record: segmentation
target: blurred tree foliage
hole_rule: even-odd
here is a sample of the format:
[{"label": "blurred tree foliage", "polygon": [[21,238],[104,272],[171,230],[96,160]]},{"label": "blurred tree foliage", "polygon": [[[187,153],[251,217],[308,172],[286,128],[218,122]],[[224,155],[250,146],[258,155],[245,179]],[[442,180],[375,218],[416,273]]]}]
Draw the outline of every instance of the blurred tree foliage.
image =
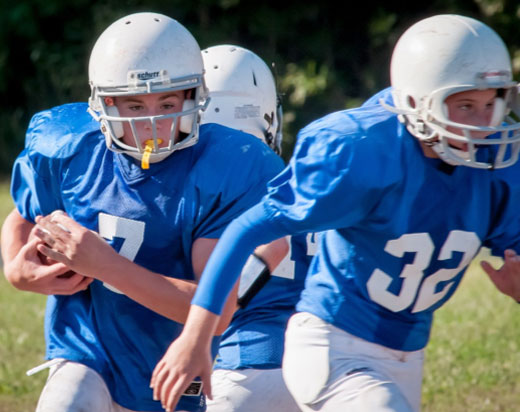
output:
[{"label": "blurred tree foliage", "polygon": [[262,1],[240,0],[109,0],[102,1],[70,0],[1,0],[2,8],[0,15],[0,92],[2,96],[0,115],[0,174],[8,174],[15,156],[23,147],[24,133],[31,116],[37,111],[71,101],[85,101],[89,94],[87,67],[90,50],[99,34],[113,21],[127,14],[142,11],[160,12],[177,19],[193,33],[202,48],[222,43],[235,44],[251,49],[274,66],[280,90],[283,94],[285,142],[284,157],[289,158],[297,131],[304,125],[328,112],[358,105],[373,93],[389,84],[388,67],[393,45],[404,29],[421,18],[440,13],[456,13],[474,17],[488,23],[503,37],[514,59],[515,77],[520,71],[520,6],[518,0],[433,0],[429,2],[402,0],[376,0],[353,7],[349,2],[329,0],[316,1],[302,0],[266,0]]}]

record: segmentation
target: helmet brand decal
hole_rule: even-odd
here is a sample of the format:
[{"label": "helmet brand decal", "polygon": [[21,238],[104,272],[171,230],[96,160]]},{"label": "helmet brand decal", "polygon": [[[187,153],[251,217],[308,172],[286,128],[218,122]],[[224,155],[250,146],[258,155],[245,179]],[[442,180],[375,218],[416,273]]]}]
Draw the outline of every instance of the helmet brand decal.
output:
[{"label": "helmet brand decal", "polygon": [[258,106],[247,104],[248,105],[239,106],[235,107],[235,110],[234,115],[236,119],[244,119],[260,117],[260,107]]},{"label": "helmet brand decal", "polygon": [[139,73],[137,74],[137,78],[140,80],[149,80],[160,76],[158,71],[155,72],[145,72]]},{"label": "helmet brand decal", "polygon": [[510,77],[510,72],[506,71],[502,71],[496,70],[497,71],[492,71],[480,73],[478,75],[479,79],[480,78],[499,77],[506,78]]},{"label": "helmet brand decal", "polygon": [[497,70],[495,71],[491,71],[479,73],[477,75],[477,82],[483,83],[483,88],[487,85],[498,84],[506,82],[511,81],[512,76],[509,71],[501,71]]}]

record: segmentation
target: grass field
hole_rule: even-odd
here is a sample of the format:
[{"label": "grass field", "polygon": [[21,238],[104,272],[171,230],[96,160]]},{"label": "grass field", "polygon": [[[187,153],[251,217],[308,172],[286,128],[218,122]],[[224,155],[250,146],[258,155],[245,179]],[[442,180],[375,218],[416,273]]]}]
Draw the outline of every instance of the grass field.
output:
[{"label": "grass field", "polygon": [[478,265],[474,261],[457,292],[449,302],[437,311],[430,343],[427,348],[423,392],[423,412],[511,412],[520,410],[520,326],[519,305],[498,292]]},{"label": "grass field", "polygon": [[[0,412],[23,412],[33,411],[40,390],[46,377],[45,372],[28,378],[24,371],[42,362],[44,345],[43,332],[43,325],[45,296],[18,291],[11,286],[2,275],[0,279]],[[0,221],[2,222],[13,206],[8,190],[8,183],[3,180],[0,184]]]},{"label": "grass field", "polygon": [[[430,344],[427,348],[423,390],[423,412],[511,412],[519,410],[520,390],[520,306],[496,291],[491,283],[479,268],[477,264],[473,264],[454,297],[437,312]],[[43,362],[43,324],[45,296],[16,291],[1,275],[0,280],[0,412],[27,412],[33,410],[40,390],[46,377],[45,371],[27,378],[25,371]],[[0,222],[12,207],[6,183],[0,182]]]}]

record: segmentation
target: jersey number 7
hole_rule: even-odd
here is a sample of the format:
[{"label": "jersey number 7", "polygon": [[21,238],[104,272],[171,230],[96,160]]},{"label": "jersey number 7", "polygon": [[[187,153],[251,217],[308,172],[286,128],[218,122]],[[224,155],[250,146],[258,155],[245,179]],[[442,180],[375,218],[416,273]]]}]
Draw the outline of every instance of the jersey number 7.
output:
[{"label": "jersey number 7", "polygon": [[[99,213],[98,220],[98,227],[99,235],[107,240],[111,240],[115,237],[123,238],[123,243],[119,252],[119,254],[132,261],[134,260],[142,244],[144,239],[145,223],[143,222],[111,215],[103,213]],[[113,292],[123,294],[118,289],[106,283],[103,283],[104,286]]]}]

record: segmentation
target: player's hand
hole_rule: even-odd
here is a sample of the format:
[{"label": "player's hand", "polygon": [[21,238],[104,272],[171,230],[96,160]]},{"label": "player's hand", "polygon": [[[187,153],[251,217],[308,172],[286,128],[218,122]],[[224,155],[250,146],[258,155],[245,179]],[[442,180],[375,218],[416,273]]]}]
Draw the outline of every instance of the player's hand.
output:
[{"label": "player's hand", "polygon": [[493,268],[489,262],[485,261],[481,261],[481,266],[488,275],[499,291],[511,297],[517,301],[520,301],[520,256],[513,250],[509,249],[504,252],[504,264],[497,270]]},{"label": "player's hand", "polygon": [[13,260],[4,266],[5,273],[15,287],[21,290],[44,294],[45,295],[70,295],[82,290],[86,289],[93,279],[87,278],[72,271],[67,266],[62,263],[50,260],[40,254],[37,248],[42,241],[33,235],[32,235]]},{"label": "player's hand", "polygon": [[202,382],[204,394],[211,399],[211,378],[212,364],[209,346],[200,347],[196,339],[193,339],[183,332],[170,346],[163,357],[156,366],[153,372],[150,386],[153,388],[154,400],[160,400],[163,407],[169,412],[174,410],[179,400],[183,393],[195,377],[199,376]]},{"label": "player's hand", "polygon": [[117,252],[102,238],[95,232],[88,229],[76,222],[63,212],[57,211],[45,217],[41,216],[36,217],[35,235],[44,242],[38,246],[38,250],[43,254],[51,259],[63,263],[73,270],[86,276],[103,280],[99,278],[100,269],[111,262],[117,256]]}]

